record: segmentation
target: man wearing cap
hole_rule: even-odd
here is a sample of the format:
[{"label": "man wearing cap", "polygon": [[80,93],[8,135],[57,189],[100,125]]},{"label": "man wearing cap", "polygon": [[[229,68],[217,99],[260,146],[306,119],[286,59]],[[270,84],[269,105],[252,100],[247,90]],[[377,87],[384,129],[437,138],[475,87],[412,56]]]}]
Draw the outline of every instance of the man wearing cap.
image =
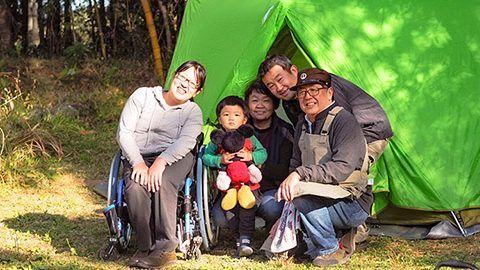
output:
[{"label": "man wearing cap", "polygon": [[[393,133],[386,113],[377,101],[363,90],[354,84],[340,77],[333,74],[329,74],[331,79],[331,86],[334,90],[333,98],[337,104],[354,115],[362,130],[367,142],[367,150],[370,166],[374,164],[384,151],[387,146],[389,138],[393,137]],[[273,55],[266,58],[259,67],[258,76],[274,95],[282,100],[282,105],[288,117],[293,124],[297,123],[298,119],[302,117],[303,113],[296,98],[296,91],[292,88],[297,84],[298,70],[285,55]],[[368,235],[368,229],[364,223],[359,229],[360,235],[355,235],[355,242],[350,243],[353,244],[365,241]],[[356,230],[351,232],[356,234]]]},{"label": "man wearing cap", "polygon": [[[333,89],[335,90],[333,98],[339,106],[352,113],[361,127],[368,144],[368,153],[371,165],[377,160],[383,152],[388,144],[387,140],[393,136],[392,128],[385,112],[381,106],[376,100],[363,90],[354,84],[334,74],[330,74]],[[290,121],[295,125],[302,113],[296,95],[295,89],[290,89],[297,84],[298,70],[296,66],[291,63],[290,59],[283,55],[273,55],[266,58],[259,67],[258,76],[267,87],[274,95],[282,100],[282,104]]]},{"label": "man wearing cap", "polygon": [[366,142],[359,124],[353,115],[343,108],[333,99],[334,93],[330,73],[313,67],[300,72],[295,89],[297,93],[300,109],[305,113],[303,119],[299,119],[295,131],[293,154],[290,164],[290,174],[281,184],[277,193],[277,198],[292,202],[298,210],[308,238],[306,254],[312,257],[314,266],[328,266],[345,263],[351,254],[341,247],[337,235],[341,230],[347,230],[357,227],[367,219],[373,199],[367,193],[368,169],[368,158],[366,154]]}]

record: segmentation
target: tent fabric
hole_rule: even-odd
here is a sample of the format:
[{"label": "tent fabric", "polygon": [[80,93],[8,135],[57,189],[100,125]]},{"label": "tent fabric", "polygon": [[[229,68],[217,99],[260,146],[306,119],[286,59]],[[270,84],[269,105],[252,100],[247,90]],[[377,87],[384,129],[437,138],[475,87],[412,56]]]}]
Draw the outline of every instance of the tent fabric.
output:
[{"label": "tent fabric", "polygon": [[390,204],[400,208],[428,211],[460,211],[466,209],[480,209],[480,105],[480,50],[480,6],[477,1],[415,0],[398,1],[322,0],[265,0],[261,1],[213,0],[188,0],[171,67],[176,67],[186,60],[198,60],[206,66],[207,78],[203,93],[195,98],[203,110],[205,120],[215,121],[215,105],[226,95],[243,95],[244,90],[257,74],[259,64],[271,53],[284,53],[301,67],[316,65],[353,82],[379,101],[387,113],[395,133],[386,151],[371,172],[374,183],[375,200],[374,213],[379,213]]},{"label": "tent fabric", "polygon": [[[389,225],[377,225],[371,226],[370,231],[370,235],[398,237],[411,240],[430,239],[442,239],[456,237],[465,237],[451,222],[443,220],[438,223],[433,227],[417,226]],[[470,236],[480,232],[480,224],[478,224],[469,228],[465,229],[465,236]]]}]

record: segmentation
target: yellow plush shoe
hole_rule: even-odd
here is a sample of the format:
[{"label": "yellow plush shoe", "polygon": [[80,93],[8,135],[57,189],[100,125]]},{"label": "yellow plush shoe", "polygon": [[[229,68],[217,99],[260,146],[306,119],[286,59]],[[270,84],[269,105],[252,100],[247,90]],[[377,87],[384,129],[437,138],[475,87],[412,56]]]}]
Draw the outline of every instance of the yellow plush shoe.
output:
[{"label": "yellow plush shoe", "polygon": [[245,209],[250,209],[253,207],[254,207],[256,201],[252,191],[251,190],[249,186],[245,185],[243,185],[238,192],[238,199],[240,206],[244,208]]},{"label": "yellow plush shoe", "polygon": [[237,192],[235,188],[230,188],[232,189],[228,189],[226,194],[222,200],[221,205],[222,209],[226,211],[230,210],[234,208],[237,202]]}]

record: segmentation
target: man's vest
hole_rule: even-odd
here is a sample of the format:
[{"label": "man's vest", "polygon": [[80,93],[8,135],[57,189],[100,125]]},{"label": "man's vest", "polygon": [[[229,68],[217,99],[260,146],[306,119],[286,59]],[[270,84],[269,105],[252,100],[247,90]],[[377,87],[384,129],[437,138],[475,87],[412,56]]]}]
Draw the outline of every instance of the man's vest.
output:
[{"label": "man's vest", "polygon": [[[314,178],[312,182],[306,182],[302,181],[295,186],[295,196],[308,195],[314,195],[336,199],[343,198],[357,199],[365,192],[368,180],[368,157],[366,152],[361,170],[356,170],[346,179],[337,179],[340,185],[330,184],[316,183]],[[306,132],[306,128],[303,127],[299,141],[299,145],[301,152],[302,165],[319,165],[331,160],[332,156],[329,140],[329,134],[332,123],[336,116],[343,108],[339,106],[335,106],[328,114],[321,130],[320,134],[310,134]],[[366,149],[366,141],[365,148]]]}]

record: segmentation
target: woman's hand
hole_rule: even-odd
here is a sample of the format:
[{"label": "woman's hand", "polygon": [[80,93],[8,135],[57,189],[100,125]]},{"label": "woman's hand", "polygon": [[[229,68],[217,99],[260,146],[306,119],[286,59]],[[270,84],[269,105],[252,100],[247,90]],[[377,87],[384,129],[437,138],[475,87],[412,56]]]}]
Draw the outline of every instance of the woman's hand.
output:
[{"label": "woman's hand", "polygon": [[132,180],[141,185],[146,185],[148,181],[148,173],[149,167],[148,169],[147,165],[143,162],[134,166],[132,172],[131,176],[131,180]]},{"label": "woman's hand", "polygon": [[240,151],[236,153],[238,157],[242,158],[241,159],[241,161],[248,162],[253,160],[252,152],[251,151],[247,151],[244,149],[240,150]]},{"label": "woman's hand", "polygon": [[167,164],[165,160],[161,158],[157,158],[149,169],[148,172],[148,183],[147,187],[149,191],[154,192],[158,191],[159,190],[161,185],[162,185],[162,176]]},{"label": "woman's hand", "polygon": [[232,159],[234,158],[235,154],[231,154],[231,153],[226,152],[222,154],[221,153],[221,158],[220,163],[223,164],[227,164],[225,165],[232,163]]},{"label": "woman's hand", "polygon": [[298,173],[294,171],[294,172],[290,173],[287,177],[280,185],[277,192],[277,200],[280,201],[282,200],[291,201],[294,199],[294,195],[295,187],[300,181],[301,177]]}]

